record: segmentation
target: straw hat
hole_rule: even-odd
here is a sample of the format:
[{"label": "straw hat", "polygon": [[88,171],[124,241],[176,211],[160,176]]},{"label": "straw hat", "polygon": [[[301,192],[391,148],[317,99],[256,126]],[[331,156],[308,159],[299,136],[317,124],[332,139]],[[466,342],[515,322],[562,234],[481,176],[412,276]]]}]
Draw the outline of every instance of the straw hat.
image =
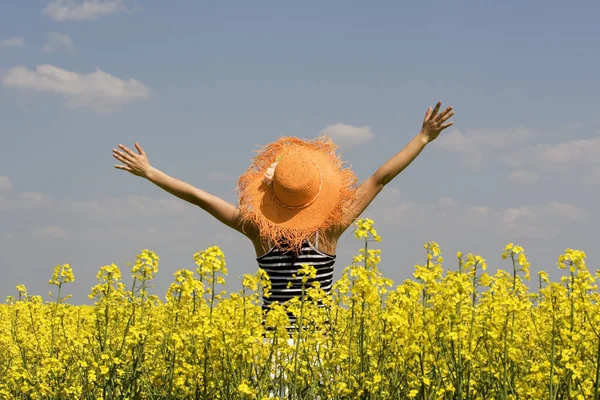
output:
[{"label": "straw hat", "polygon": [[357,178],[349,168],[345,168],[337,153],[337,147],[328,137],[324,136],[311,141],[290,137],[283,137],[259,150],[248,170],[239,179],[237,188],[242,219],[253,222],[259,228],[261,235],[279,247],[286,246],[297,251],[305,241],[318,231],[323,231],[340,222],[344,212],[355,195]]}]

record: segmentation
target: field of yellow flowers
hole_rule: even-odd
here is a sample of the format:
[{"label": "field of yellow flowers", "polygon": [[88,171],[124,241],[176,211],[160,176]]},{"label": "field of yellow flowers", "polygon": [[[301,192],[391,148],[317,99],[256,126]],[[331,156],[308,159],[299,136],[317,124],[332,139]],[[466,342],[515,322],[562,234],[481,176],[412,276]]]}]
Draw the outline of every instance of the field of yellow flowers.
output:
[{"label": "field of yellow flowers", "polygon": [[[269,281],[262,272],[243,276],[243,289],[233,294],[220,290],[227,272],[224,255],[216,245],[194,255],[196,270],[178,270],[164,300],[148,292],[158,271],[159,256],[144,249],[129,268],[134,283],[126,288],[117,265],[102,266],[90,294],[95,305],[70,305],[64,292],[75,277],[69,264],[56,266],[51,279],[55,301],[43,302],[40,296],[29,295],[23,285],[17,286],[18,297],[10,297],[0,307],[0,399],[263,399],[280,397],[300,399],[599,399],[600,361],[600,296],[596,282],[600,274],[587,271],[584,252],[568,249],[558,259],[558,267],[566,271],[560,282],[551,282],[542,270],[528,288],[529,264],[522,247],[509,243],[501,254],[509,272],[486,273],[486,261],[477,255],[457,253],[457,267],[445,270],[438,244],[426,242],[424,264],[415,266],[414,278],[395,285],[379,271],[380,251],[369,247],[380,239],[369,218],[357,221],[355,235],[363,247],[329,294],[307,284],[315,269],[304,265],[296,276],[305,286],[305,297],[274,307],[264,316],[261,310],[261,295],[269,296]],[[297,315],[298,329],[289,334],[287,312]]]}]

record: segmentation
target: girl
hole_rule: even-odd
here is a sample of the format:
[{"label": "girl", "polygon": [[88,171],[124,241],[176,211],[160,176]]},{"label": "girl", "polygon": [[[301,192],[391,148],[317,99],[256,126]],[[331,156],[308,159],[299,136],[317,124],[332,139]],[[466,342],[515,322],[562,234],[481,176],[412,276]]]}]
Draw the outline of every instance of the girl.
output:
[{"label": "girl", "polygon": [[[263,310],[267,310],[274,301],[282,303],[302,293],[301,277],[295,277],[302,263],[312,265],[316,270],[316,275],[307,282],[308,287],[317,280],[322,290],[329,294],[332,284],[337,241],[342,234],[361,214],[385,186],[417,157],[427,144],[436,139],[441,131],[454,124],[446,121],[454,114],[451,106],[439,113],[441,101],[434,108],[428,107],[420,132],[399,152],[385,163],[370,177],[356,187],[357,178],[350,169],[343,168],[334,144],[324,137],[311,141],[288,137],[283,137],[260,150],[250,167],[239,179],[237,185],[239,206],[235,206],[218,197],[171,177],[151,166],[142,147],[135,143],[138,154],[123,145],[119,145],[121,150],[113,149],[113,156],[123,164],[115,167],[146,179],[172,194],[201,208],[226,225],[238,231],[250,239],[254,246],[259,267],[265,271],[271,280],[271,295],[263,300]],[[289,313],[290,324],[288,330],[296,329],[294,315]],[[278,395],[287,396],[288,387],[280,385]],[[273,370],[270,376],[275,380],[279,371]],[[293,340],[288,338],[288,344],[293,346]]]},{"label": "girl", "polygon": [[239,206],[234,205],[189,184],[169,176],[150,165],[147,155],[139,144],[135,143],[138,154],[120,143],[120,150],[113,149],[113,156],[123,164],[115,167],[146,179],[173,195],[198,206],[226,225],[238,231],[250,239],[254,246],[259,266],[270,276],[272,286],[271,297],[262,300],[265,310],[274,300],[282,303],[301,293],[298,279],[293,278],[302,264],[311,264],[317,269],[317,275],[308,284],[318,280],[325,293],[331,288],[337,241],[342,234],[361,214],[384,187],[416,158],[428,143],[436,139],[441,131],[454,124],[446,121],[454,114],[451,106],[440,113],[441,101],[433,108],[428,108],[423,121],[421,131],[399,152],[386,162],[370,177],[356,188],[356,177],[351,170],[343,168],[334,144],[324,137],[312,141],[283,137],[263,148],[254,159],[252,165],[238,180]]}]

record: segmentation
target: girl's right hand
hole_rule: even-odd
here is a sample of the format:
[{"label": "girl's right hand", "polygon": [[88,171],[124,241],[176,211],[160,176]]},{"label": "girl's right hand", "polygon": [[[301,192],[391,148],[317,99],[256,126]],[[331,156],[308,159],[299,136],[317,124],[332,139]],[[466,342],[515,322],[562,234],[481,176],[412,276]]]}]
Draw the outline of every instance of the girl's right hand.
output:
[{"label": "girl's right hand", "polygon": [[151,168],[151,166],[145,153],[141,147],[136,141],[135,146],[139,154],[137,154],[125,146],[121,144],[118,145],[123,151],[113,149],[113,157],[126,165],[115,165],[114,168],[125,170],[137,176],[146,178]]},{"label": "girl's right hand", "polygon": [[429,107],[425,116],[420,134],[426,144],[436,139],[443,130],[453,125],[453,122],[449,122],[445,123],[448,119],[454,115],[453,108],[449,107],[439,114],[438,113],[442,102],[438,102],[433,110]]}]

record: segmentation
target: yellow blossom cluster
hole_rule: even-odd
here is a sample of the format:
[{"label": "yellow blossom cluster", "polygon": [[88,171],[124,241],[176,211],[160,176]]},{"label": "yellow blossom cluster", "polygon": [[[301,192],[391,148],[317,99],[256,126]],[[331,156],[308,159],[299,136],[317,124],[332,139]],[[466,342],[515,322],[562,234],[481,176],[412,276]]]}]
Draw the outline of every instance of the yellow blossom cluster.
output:
[{"label": "yellow blossom cluster", "polygon": [[[49,283],[57,289],[56,300],[44,302],[40,296],[30,295],[24,285],[17,285],[17,296],[9,296],[0,307],[0,399],[423,399],[598,399],[600,374],[600,295],[597,284],[600,274],[588,272],[583,251],[568,249],[558,259],[558,267],[570,273],[553,283],[546,271],[540,271],[533,290],[526,285],[531,269],[523,248],[510,242],[500,256],[509,268],[489,275],[487,261],[479,255],[457,253],[458,266],[447,269],[438,243],[424,243],[424,262],[414,267],[413,278],[395,284],[381,273],[381,251],[368,246],[381,240],[371,219],[357,220],[355,236],[363,242],[358,253],[327,294],[317,285],[307,285],[317,272],[313,265],[302,265],[295,277],[303,288],[303,295],[281,305],[275,301],[267,313],[262,310],[262,297],[270,297],[271,283],[263,270],[241,276],[242,290],[228,293],[221,289],[228,272],[224,254],[216,245],[193,255],[197,269],[178,269],[164,299],[148,292],[158,272],[160,258],[151,250],[143,250],[130,268],[132,284],[123,283],[121,269],[114,264],[101,267],[89,295],[94,305],[70,305],[62,292],[75,279],[70,264],[56,265]],[[298,328],[288,332],[289,315],[295,315]]]}]

